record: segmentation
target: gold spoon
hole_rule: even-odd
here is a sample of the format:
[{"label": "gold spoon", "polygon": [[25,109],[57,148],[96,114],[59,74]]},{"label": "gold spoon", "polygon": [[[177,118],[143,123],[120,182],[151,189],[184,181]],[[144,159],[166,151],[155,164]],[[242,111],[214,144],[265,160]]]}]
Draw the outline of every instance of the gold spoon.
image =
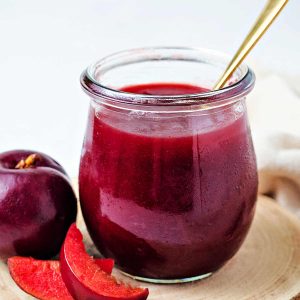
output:
[{"label": "gold spoon", "polygon": [[228,65],[225,71],[216,84],[212,90],[217,90],[222,88],[226,83],[228,79],[229,79],[236,69],[242,62],[251,50],[260,39],[284,7],[287,4],[288,0],[268,0],[268,1],[262,12],[256,21],[251,30],[248,34],[240,47]]}]

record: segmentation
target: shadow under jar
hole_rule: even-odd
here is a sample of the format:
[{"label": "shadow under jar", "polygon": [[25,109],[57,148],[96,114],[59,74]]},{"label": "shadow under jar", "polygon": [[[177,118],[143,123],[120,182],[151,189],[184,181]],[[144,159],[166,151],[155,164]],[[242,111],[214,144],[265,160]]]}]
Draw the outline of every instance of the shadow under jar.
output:
[{"label": "shadow under jar", "polygon": [[237,252],[245,238],[253,218],[257,192],[257,178],[256,161],[246,111],[245,98],[254,86],[254,73],[243,64],[234,74],[229,86],[217,91],[209,91],[229,61],[227,57],[212,50],[184,48],[144,48],[117,53],[99,61],[88,68],[81,77],[82,87],[91,98],[88,122],[82,152],[79,181],[81,206],[86,224],[93,241],[103,255],[114,258],[118,266],[123,272],[142,280],[167,283],[190,281],[203,278],[217,270]]}]

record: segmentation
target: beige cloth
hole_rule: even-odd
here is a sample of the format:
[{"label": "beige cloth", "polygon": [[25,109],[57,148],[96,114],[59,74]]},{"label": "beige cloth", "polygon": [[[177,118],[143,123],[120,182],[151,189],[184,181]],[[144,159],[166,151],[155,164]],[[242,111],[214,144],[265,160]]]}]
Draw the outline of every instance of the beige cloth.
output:
[{"label": "beige cloth", "polygon": [[259,174],[259,193],[272,195],[280,204],[293,212],[300,218],[300,97],[292,87],[283,79],[275,75],[269,74],[258,76],[255,88],[249,96],[247,100],[249,116],[255,149],[256,151]]}]

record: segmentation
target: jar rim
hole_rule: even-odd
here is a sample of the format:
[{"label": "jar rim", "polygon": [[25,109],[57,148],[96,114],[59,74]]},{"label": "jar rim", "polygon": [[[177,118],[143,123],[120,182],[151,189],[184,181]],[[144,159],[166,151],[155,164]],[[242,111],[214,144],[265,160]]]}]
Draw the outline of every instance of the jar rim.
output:
[{"label": "jar rim", "polygon": [[[97,102],[103,102],[104,99],[114,103],[133,105],[154,106],[185,106],[196,105],[200,108],[214,107],[234,102],[245,96],[253,89],[255,81],[255,77],[254,73],[246,64],[242,64],[238,67],[236,72],[242,73],[235,82],[220,89],[199,93],[175,95],[149,95],[130,93],[108,87],[99,82],[95,77],[95,71],[102,66],[104,66],[108,61],[112,61],[122,57],[131,56],[145,52],[170,50],[179,51],[193,51],[199,53],[199,58],[204,55],[209,55],[217,59],[229,62],[230,56],[218,51],[204,48],[184,47],[146,47],[116,52],[103,58],[92,64],[83,71],[80,78],[81,85],[84,91],[89,95]],[[145,59],[144,61],[155,61],[160,60],[156,57],[152,59]]]}]

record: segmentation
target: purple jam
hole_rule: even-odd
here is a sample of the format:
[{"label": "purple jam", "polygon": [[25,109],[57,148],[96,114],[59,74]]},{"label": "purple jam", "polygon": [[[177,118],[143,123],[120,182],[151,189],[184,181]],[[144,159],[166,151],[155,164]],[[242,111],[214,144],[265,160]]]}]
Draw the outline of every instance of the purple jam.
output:
[{"label": "purple jam", "polygon": [[[129,130],[135,127],[134,119],[125,126],[120,126],[114,113],[105,112],[92,106],[90,110],[88,127],[84,143],[80,168],[80,199],[84,217],[93,241],[103,255],[114,258],[121,269],[133,275],[160,279],[185,278],[213,272],[218,269],[236,253],[245,238],[254,215],[257,187],[256,161],[245,111],[237,118],[218,126],[212,130],[197,132],[199,125],[194,119],[194,132],[178,134],[178,130],[152,134],[151,129]],[[200,87],[183,84],[169,84],[160,83],[125,87],[122,91],[139,94],[166,95],[177,95],[203,92],[207,90]],[[178,125],[185,121],[178,118]]]}]

